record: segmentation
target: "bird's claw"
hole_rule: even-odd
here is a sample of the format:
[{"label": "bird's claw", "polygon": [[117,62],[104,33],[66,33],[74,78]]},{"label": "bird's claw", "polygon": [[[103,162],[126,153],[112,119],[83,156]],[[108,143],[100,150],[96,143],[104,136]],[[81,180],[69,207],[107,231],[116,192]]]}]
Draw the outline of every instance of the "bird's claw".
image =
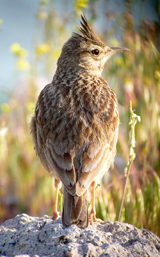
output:
[{"label": "bird's claw", "polygon": [[90,225],[93,225],[93,222],[104,223],[104,221],[95,217],[95,213],[91,212],[89,216]]},{"label": "bird's claw", "polygon": [[61,213],[56,211],[53,211],[53,213],[52,220],[59,219],[63,218],[62,217]]}]

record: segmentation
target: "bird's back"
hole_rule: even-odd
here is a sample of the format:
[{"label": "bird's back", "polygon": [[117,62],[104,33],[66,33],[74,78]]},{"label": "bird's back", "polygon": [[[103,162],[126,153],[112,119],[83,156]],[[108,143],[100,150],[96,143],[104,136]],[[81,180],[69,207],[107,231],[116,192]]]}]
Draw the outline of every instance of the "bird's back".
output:
[{"label": "bird's back", "polygon": [[[117,103],[115,95],[106,82],[100,77],[92,76],[86,76],[83,74],[79,74],[75,79],[75,77],[67,83],[66,78],[61,78],[61,83],[58,83],[58,78],[55,76],[52,83],[48,85],[42,90],[37,102],[35,116],[32,123],[36,126],[36,136],[37,140],[35,146],[37,154],[46,168],[49,162],[49,167],[52,167],[54,162],[54,167],[47,171],[51,173],[56,171],[59,177],[66,171],[66,176],[62,178],[64,184],[72,194],[82,195],[96,176],[102,176],[102,170],[106,171],[104,167],[107,159],[106,170],[110,166],[114,158],[118,132],[118,127],[119,121]],[[63,172],[59,172],[62,168]],[[81,185],[77,182],[81,181]],[[99,163],[101,167],[98,168]]]}]

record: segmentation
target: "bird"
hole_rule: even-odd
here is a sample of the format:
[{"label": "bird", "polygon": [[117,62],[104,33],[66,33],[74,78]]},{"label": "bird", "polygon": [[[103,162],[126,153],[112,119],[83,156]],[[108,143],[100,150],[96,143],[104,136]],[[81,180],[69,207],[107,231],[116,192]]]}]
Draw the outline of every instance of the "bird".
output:
[{"label": "bird", "polygon": [[[107,172],[114,162],[114,158],[116,153],[116,146],[118,137],[119,119],[118,103],[116,95],[105,80],[101,76],[106,61],[113,55],[130,51],[126,48],[122,47],[109,47],[104,44],[95,33],[91,27],[85,15],[81,14],[79,32],[74,32],[68,40],[63,46],[60,56],[57,62],[57,67],[52,82],[43,88],[38,98],[35,109],[35,113],[31,120],[30,127],[30,131],[36,153],[45,169],[51,176],[55,178],[56,196],[53,212],[53,219],[59,218],[57,209],[58,193],[62,183],[63,185],[63,200],[62,223],[64,228],[74,224],[81,228],[86,228],[90,224],[97,221],[95,207],[95,188],[98,180],[102,178],[105,172]],[[92,206],[90,214],[88,212],[88,202],[87,193],[90,185],[92,189]]]}]

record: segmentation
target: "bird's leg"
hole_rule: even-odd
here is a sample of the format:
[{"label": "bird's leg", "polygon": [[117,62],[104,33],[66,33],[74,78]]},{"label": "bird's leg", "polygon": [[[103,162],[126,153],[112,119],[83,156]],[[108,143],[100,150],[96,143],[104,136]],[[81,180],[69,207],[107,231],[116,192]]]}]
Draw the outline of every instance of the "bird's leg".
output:
[{"label": "bird's leg", "polygon": [[96,213],[95,208],[95,181],[93,181],[91,185],[92,189],[92,207],[89,217],[90,223],[92,226],[93,222],[95,222],[96,221],[95,214]]},{"label": "bird's leg", "polygon": [[93,181],[91,185],[92,189],[92,207],[89,217],[90,223],[92,226],[93,222],[98,222],[102,223],[103,221],[101,219],[97,219],[96,217],[95,202],[95,181]]},{"label": "bird's leg", "polygon": [[57,210],[58,200],[58,196],[59,190],[61,187],[61,181],[56,179],[55,180],[55,189],[56,187],[55,199],[53,213],[52,219],[54,220],[62,217],[60,216],[62,215],[59,215]]}]

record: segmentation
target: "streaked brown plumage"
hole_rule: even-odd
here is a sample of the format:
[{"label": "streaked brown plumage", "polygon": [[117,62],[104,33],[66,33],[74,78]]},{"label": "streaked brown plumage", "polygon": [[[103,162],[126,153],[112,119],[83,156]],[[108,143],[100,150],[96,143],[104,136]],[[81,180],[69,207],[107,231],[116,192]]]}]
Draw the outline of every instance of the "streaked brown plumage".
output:
[{"label": "streaked brown plumage", "polygon": [[[82,228],[88,227],[88,213],[87,190],[92,183],[94,189],[94,181],[103,176],[104,172],[108,170],[114,160],[118,135],[119,117],[117,100],[115,94],[101,76],[101,74],[105,63],[113,54],[129,51],[125,48],[109,48],[98,38],[90,27],[85,17],[86,16],[82,16],[80,34],[74,33],[68,41],[64,45],[59,59],[57,63],[57,69],[53,79],[52,83],[47,85],[40,93],[36,106],[35,115],[32,119],[30,126],[36,153],[45,169],[50,175],[55,177],[57,186],[61,180],[64,186],[64,200],[62,218],[62,222],[65,228],[75,223]],[[95,220],[94,205],[92,209],[93,220]],[[56,218],[56,206],[53,211]]]}]

